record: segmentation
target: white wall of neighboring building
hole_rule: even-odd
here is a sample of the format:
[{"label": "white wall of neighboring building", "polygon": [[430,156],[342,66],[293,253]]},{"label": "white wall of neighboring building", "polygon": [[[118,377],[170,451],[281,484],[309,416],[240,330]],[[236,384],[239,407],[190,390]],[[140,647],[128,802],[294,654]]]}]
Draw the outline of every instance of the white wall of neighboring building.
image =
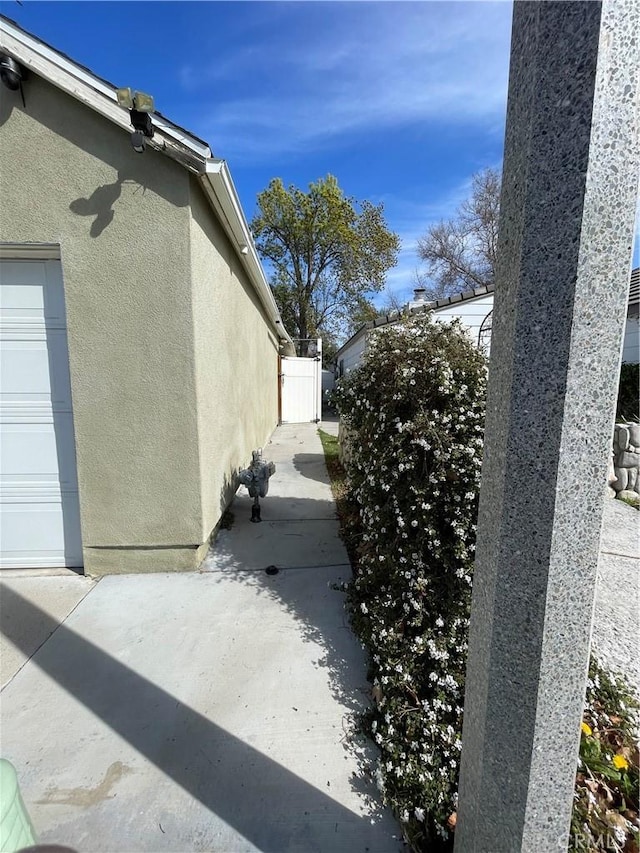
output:
[{"label": "white wall of neighboring building", "polygon": [[[434,319],[441,322],[449,322],[457,318],[466,326],[474,343],[478,345],[480,328],[483,322],[493,307],[493,293],[489,293],[460,302],[456,302],[432,310]],[[369,336],[385,325],[374,328],[366,329],[338,354],[338,376],[347,373],[359,364]],[[622,361],[627,362],[638,363],[640,359],[640,320],[636,317],[629,317],[626,321]]]},{"label": "white wall of neighboring building", "polygon": [[[455,318],[459,318],[468,329],[474,343],[478,344],[478,337],[481,325],[493,306],[493,294],[489,293],[479,297],[437,308],[432,311],[435,320],[449,322]],[[358,365],[365,350],[368,337],[386,325],[382,325],[375,328],[370,328],[366,330],[340,351],[337,366],[337,376],[343,375],[347,373]]]},{"label": "white wall of neighboring building", "polygon": [[480,328],[484,320],[493,307],[493,292],[476,298],[434,309],[433,314],[434,319],[444,322],[450,322],[454,319],[460,319],[469,330],[474,342],[477,346]]},{"label": "white wall of neighboring building", "polygon": [[347,373],[358,365],[364,351],[367,337],[372,330],[367,330],[348,347],[340,355],[337,366],[337,375],[340,376]]}]

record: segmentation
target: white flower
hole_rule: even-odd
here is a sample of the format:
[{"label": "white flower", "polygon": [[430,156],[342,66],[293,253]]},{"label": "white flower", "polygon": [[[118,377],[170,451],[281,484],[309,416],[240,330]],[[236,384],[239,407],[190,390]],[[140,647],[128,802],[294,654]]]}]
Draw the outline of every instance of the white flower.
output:
[{"label": "white flower", "polygon": [[416,807],[414,811],[415,816],[417,820],[423,822],[425,817],[425,813],[423,809],[418,807]]}]

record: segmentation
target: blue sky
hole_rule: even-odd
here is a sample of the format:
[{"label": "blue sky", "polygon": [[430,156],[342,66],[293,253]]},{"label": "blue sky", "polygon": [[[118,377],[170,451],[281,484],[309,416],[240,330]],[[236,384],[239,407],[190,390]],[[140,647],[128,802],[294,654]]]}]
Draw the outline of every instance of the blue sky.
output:
[{"label": "blue sky", "polygon": [[227,159],[248,220],[254,215],[256,194],[275,176],[301,187],[331,171],[349,196],[384,203],[387,222],[402,238],[400,262],[388,275],[388,288],[404,298],[410,294],[417,265],[416,240],[432,223],[450,215],[468,193],[472,174],[485,166],[500,166],[503,148],[512,2],[270,2],[41,2],[0,0],[0,12],[116,85],[127,85],[153,94],[158,110],[209,142],[215,156]]}]

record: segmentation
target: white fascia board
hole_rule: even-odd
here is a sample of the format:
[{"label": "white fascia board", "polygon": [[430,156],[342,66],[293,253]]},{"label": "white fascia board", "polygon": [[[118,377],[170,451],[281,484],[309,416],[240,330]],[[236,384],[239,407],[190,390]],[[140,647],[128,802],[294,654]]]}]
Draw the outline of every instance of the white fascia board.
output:
[{"label": "white fascia board", "polygon": [[[119,106],[115,88],[35,38],[0,18],[0,48],[36,75],[40,76],[130,133],[132,129],[128,111]],[[168,122],[153,112],[154,138],[147,141],[147,145],[174,157],[195,172],[203,171],[206,160],[212,156],[208,146]]]},{"label": "white fascia board", "polygon": [[257,253],[254,242],[227,165],[225,160],[209,159],[206,164],[206,171],[200,178],[206,193],[237,253],[259,298],[278,332],[279,339],[289,354],[296,354],[293,342],[284,326],[281,316]]}]

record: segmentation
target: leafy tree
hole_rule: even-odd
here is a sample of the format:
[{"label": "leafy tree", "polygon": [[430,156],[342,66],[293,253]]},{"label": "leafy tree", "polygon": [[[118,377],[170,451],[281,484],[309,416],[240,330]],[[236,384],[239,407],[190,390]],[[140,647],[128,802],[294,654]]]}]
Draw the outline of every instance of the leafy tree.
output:
[{"label": "leafy tree", "polygon": [[300,339],[326,335],[339,336],[348,325],[350,316],[365,308],[368,295],[383,289],[387,270],[397,262],[400,238],[386,227],[382,206],[345,197],[334,175],[309,184],[309,191],[305,192],[292,185],[286,189],[281,179],[275,178],[258,197],[258,212],[250,224],[258,251],[273,269],[272,288],[286,326]]},{"label": "leafy tree", "polygon": [[427,289],[429,297],[434,299],[493,283],[495,272],[501,178],[500,171],[488,168],[475,174],[472,179],[471,195],[459,207],[454,217],[431,226],[423,237],[418,240],[418,255],[427,266],[426,271],[417,273],[418,282]]}]

